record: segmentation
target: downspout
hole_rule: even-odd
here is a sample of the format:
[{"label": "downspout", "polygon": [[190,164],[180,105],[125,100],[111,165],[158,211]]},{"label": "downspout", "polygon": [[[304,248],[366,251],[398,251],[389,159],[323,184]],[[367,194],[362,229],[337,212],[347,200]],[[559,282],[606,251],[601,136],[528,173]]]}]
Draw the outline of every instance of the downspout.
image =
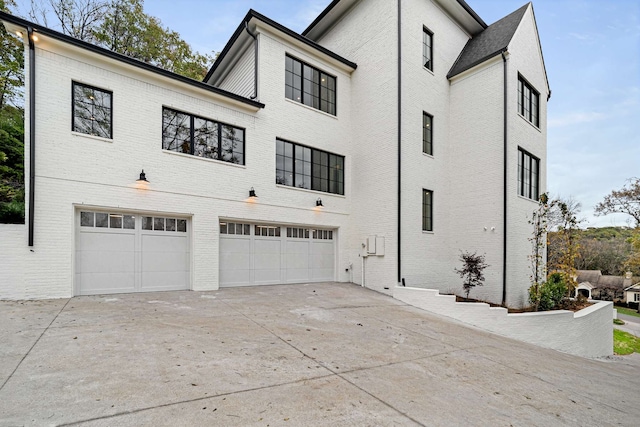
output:
[{"label": "downspout", "polygon": [[250,36],[254,39],[254,94],[249,99],[257,99],[258,81],[258,44],[257,35],[251,32],[248,25],[248,22],[245,21],[245,29]]},{"label": "downspout", "polygon": [[27,33],[29,48],[29,148],[30,152],[29,161],[29,201],[28,224],[28,247],[34,247],[34,233],[35,191],[35,101],[36,97],[35,86],[35,47],[33,39],[33,31],[32,27],[27,27]]},{"label": "downspout", "polygon": [[401,276],[401,234],[402,230],[401,223],[401,215],[402,211],[401,206],[401,182],[401,156],[402,152],[401,148],[402,138],[401,126],[402,112],[402,70],[401,39],[401,0],[397,1],[398,8],[397,13],[398,13],[397,26],[398,38],[397,36],[398,61],[397,66],[398,66],[397,109],[397,124],[398,128],[397,133],[397,146],[398,151],[397,155],[398,161],[398,172],[397,195],[398,198],[397,213],[397,281],[399,285],[402,279]]},{"label": "downspout", "polygon": [[502,273],[503,279],[502,302],[502,306],[506,306],[507,282],[507,198],[508,194],[507,185],[507,174],[508,170],[507,165],[508,155],[507,150],[508,146],[507,123],[508,112],[507,107],[507,99],[508,92],[507,77],[508,75],[507,62],[505,54],[506,50],[501,53],[503,61],[503,71],[504,75],[503,80],[503,147],[503,223],[503,269]]}]

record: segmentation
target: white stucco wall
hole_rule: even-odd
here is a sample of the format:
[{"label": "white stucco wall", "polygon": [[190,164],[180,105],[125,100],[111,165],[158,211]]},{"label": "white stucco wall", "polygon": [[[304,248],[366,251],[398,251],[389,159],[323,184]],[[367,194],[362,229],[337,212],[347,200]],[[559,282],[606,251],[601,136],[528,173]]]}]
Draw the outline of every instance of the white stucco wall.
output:
[{"label": "white stucco wall", "polygon": [[563,310],[544,312],[509,314],[505,308],[493,308],[483,303],[456,303],[454,295],[439,295],[438,290],[398,287],[394,291],[394,298],[421,309],[458,320],[500,335],[563,352],[589,358],[609,356],[613,354],[613,303],[604,301],[597,302],[593,305],[577,312]]}]

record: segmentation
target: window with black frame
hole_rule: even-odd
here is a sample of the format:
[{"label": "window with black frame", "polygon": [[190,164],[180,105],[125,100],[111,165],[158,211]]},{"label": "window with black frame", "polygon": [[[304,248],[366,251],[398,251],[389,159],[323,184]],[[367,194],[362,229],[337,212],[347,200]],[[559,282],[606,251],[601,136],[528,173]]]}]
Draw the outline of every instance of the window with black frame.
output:
[{"label": "window with black frame", "polygon": [[433,116],[423,111],[423,152],[429,155],[433,155]]},{"label": "window with black frame", "polygon": [[311,107],[336,116],[336,77],[328,74],[316,68],[286,54],[285,91],[286,98],[299,102]]},{"label": "window with black frame", "polygon": [[73,81],[72,84],[72,95],[73,99],[72,114],[72,131],[109,139],[112,139],[112,107],[113,97],[112,92],[95,87]]},{"label": "window with black frame", "polygon": [[167,150],[241,165],[245,165],[245,130],[241,128],[175,110],[163,106],[162,141],[162,149]]},{"label": "window with black frame", "polygon": [[537,201],[539,198],[539,166],[540,160],[519,147],[518,152],[518,195]]},{"label": "window with black frame", "polygon": [[539,94],[520,74],[518,77],[518,112],[527,120],[537,127],[539,127]]},{"label": "window with black frame", "polygon": [[286,140],[276,139],[276,184],[319,191],[335,194],[344,195],[344,157],[342,156],[293,143]]},{"label": "window with black frame", "polygon": [[423,189],[422,206],[422,231],[433,231],[433,191],[429,190]]},{"label": "window with black frame", "polygon": [[429,70],[433,72],[433,33],[425,27],[423,27],[423,66]]}]

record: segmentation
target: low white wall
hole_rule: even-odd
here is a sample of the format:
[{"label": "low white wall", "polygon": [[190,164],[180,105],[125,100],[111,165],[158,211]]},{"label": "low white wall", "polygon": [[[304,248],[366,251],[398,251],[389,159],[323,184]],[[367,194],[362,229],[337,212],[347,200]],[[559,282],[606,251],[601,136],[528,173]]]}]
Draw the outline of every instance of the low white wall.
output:
[{"label": "low white wall", "polygon": [[484,303],[457,303],[454,295],[440,295],[438,290],[404,287],[395,287],[394,298],[416,307],[461,321],[497,334],[522,341],[576,355],[591,358],[613,355],[613,302],[601,301],[577,312],[563,310],[514,314],[509,314],[506,308],[494,308]]},{"label": "low white wall", "polygon": [[28,254],[27,243],[27,229],[25,224],[0,224],[0,296],[4,299],[29,299],[25,292],[25,277]]}]

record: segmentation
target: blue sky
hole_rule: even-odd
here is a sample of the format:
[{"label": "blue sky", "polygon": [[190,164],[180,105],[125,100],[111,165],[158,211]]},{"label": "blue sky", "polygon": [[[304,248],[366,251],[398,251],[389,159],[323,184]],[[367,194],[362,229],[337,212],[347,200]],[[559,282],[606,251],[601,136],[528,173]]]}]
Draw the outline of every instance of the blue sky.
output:
[{"label": "blue sky", "polygon": [[[629,177],[640,177],[640,0],[535,0],[533,4],[552,93],[548,108],[548,164],[547,174],[548,190],[552,196],[571,197],[582,204],[582,215],[586,220],[583,226],[627,225],[627,217],[623,215],[593,216],[593,207],[613,189],[620,189]],[[145,0],[145,11],[161,19],[164,25],[176,31],[197,50],[204,53],[221,50],[250,7],[299,33],[329,4],[329,0]],[[489,25],[525,4],[525,0],[467,0],[469,4]],[[28,0],[18,1],[23,9]]]}]

